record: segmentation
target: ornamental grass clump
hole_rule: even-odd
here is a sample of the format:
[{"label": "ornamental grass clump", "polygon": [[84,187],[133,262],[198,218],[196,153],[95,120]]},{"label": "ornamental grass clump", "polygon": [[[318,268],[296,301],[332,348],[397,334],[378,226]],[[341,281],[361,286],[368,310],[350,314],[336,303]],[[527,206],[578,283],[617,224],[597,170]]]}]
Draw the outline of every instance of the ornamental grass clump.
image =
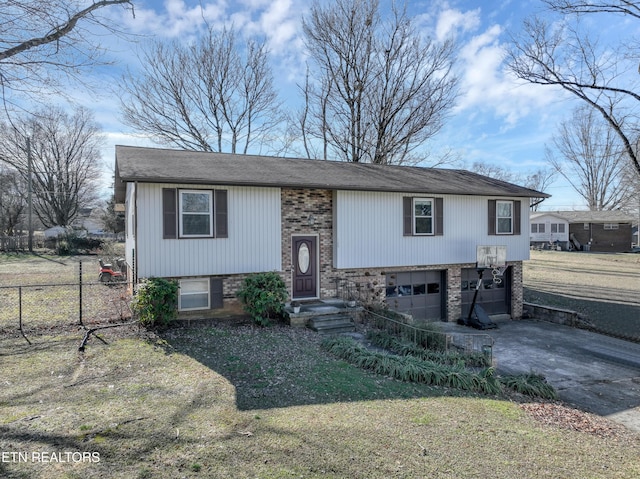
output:
[{"label": "ornamental grass clump", "polygon": [[428,361],[432,361],[437,363],[454,365],[460,363],[467,367],[487,367],[491,365],[490,358],[480,352],[462,353],[458,351],[446,351],[438,350],[434,351],[427,349],[411,341],[403,341],[399,339],[394,335],[382,330],[370,330],[367,334],[367,338],[375,345],[381,348],[389,350],[401,356],[414,356]]},{"label": "ornamental grass clump", "polygon": [[492,367],[478,373],[466,370],[462,364],[441,364],[412,356],[401,356],[389,353],[371,351],[362,345],[350,338],[331,337],[324,340],[322,344],[324,348],[333,354],[361,368],[370,370],[381,375],[392,377],[398,380],[479,392],[486,394],[497,394],[501,392],[501,386],[495,377]]},{"label": "ornamental grass clump", "polygon": [[557,393],[551,384],[548,384],[544,376],[538,374],[530,373],[528,374],[510,375],[499,378],[500,382],[506,387],[516,392],[533,397],[540,397],[546,399],[557,399]]}]

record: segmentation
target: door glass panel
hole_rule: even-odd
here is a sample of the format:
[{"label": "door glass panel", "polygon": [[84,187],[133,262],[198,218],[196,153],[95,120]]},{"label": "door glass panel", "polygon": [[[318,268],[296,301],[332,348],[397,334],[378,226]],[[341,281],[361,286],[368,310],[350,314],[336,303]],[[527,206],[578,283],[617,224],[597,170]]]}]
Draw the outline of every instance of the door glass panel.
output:
[{"label": "door glass panel", "polygon": [[298,267],[300,272],[304,274],[308,272],[310,264],[310,254],[309,249],[306,243],[302,243],[299,247],[298,252]]},{"label": "door glass panel", "polygon": [[438,283],[429,283],[427,287],[427,290],[428,294],[436,294],[440,292],[440,284]]},{"label": "door glass panel", "polygon": [[424,295],[426,291],[425,288],[425,284],[416,284],[418,285],[413,285],[413,294],[416,295]]}]

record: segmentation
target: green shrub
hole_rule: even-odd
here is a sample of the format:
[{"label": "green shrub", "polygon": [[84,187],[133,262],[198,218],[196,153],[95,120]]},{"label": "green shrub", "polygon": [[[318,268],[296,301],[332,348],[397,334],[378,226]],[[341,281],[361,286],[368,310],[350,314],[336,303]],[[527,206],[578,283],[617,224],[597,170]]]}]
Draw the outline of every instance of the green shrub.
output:
[{"label": "green shrub", "polygon": [[141,324],[150,329],[156,329],[161,330],[166,328],[177,316],[178,294],[178,282],[174,280],[169,280],[161,278],[149,278],[139,288],[133,300],[132,305],[133,312],[138,318]]},{"label": "green shrub", "polygon": [[74,231],[69,231],[52,240],[56,251],[57,255],[62,256],[73,255],[81,253],[88,253],[102,247],[103,243],[101,239],[80,236]]},{"label": "green shrub", "polygon": [[246,278],[241,289],[238,291],[237,295],[243,305],[245,310],[253,319],[256,324],[263,326],[269,325],[272,319],[281,318],[285,315],[285,303],[288,296],[285,283],[277,273],[273,272],[254,274]]}]

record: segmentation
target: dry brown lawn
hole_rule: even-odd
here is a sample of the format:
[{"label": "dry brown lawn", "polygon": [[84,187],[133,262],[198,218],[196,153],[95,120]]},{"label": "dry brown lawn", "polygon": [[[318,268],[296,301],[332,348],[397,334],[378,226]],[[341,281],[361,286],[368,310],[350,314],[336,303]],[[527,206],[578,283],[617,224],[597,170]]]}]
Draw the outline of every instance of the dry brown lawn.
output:
[{"label": "dry brown lawn", "polygon": [[531,251],[531,261],[525,262],[524,271],[525,301],[553,306],[577,311],[598,330],[621,336],[633,338],[640,340],[640,254],[604,254],[575,252]]}]

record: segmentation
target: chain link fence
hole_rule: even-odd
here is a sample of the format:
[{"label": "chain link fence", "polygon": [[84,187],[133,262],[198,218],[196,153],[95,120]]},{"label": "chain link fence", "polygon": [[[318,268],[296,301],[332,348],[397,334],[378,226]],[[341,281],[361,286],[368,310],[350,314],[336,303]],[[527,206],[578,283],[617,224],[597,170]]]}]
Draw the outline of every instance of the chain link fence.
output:
[{"label": "chain link fence", "polygon": [[130,304],[132,297],[129,286],[126,282],[101,283],[92,273],[88,278],[83,273],[82,261],[78,265],[76,282],[0,286],[0,333],[22,332],[23,336],[31,334],[44,334],[50,331],[73,328],[92,328],[98,325],[114,324],[130,321],[132,316]]}]

